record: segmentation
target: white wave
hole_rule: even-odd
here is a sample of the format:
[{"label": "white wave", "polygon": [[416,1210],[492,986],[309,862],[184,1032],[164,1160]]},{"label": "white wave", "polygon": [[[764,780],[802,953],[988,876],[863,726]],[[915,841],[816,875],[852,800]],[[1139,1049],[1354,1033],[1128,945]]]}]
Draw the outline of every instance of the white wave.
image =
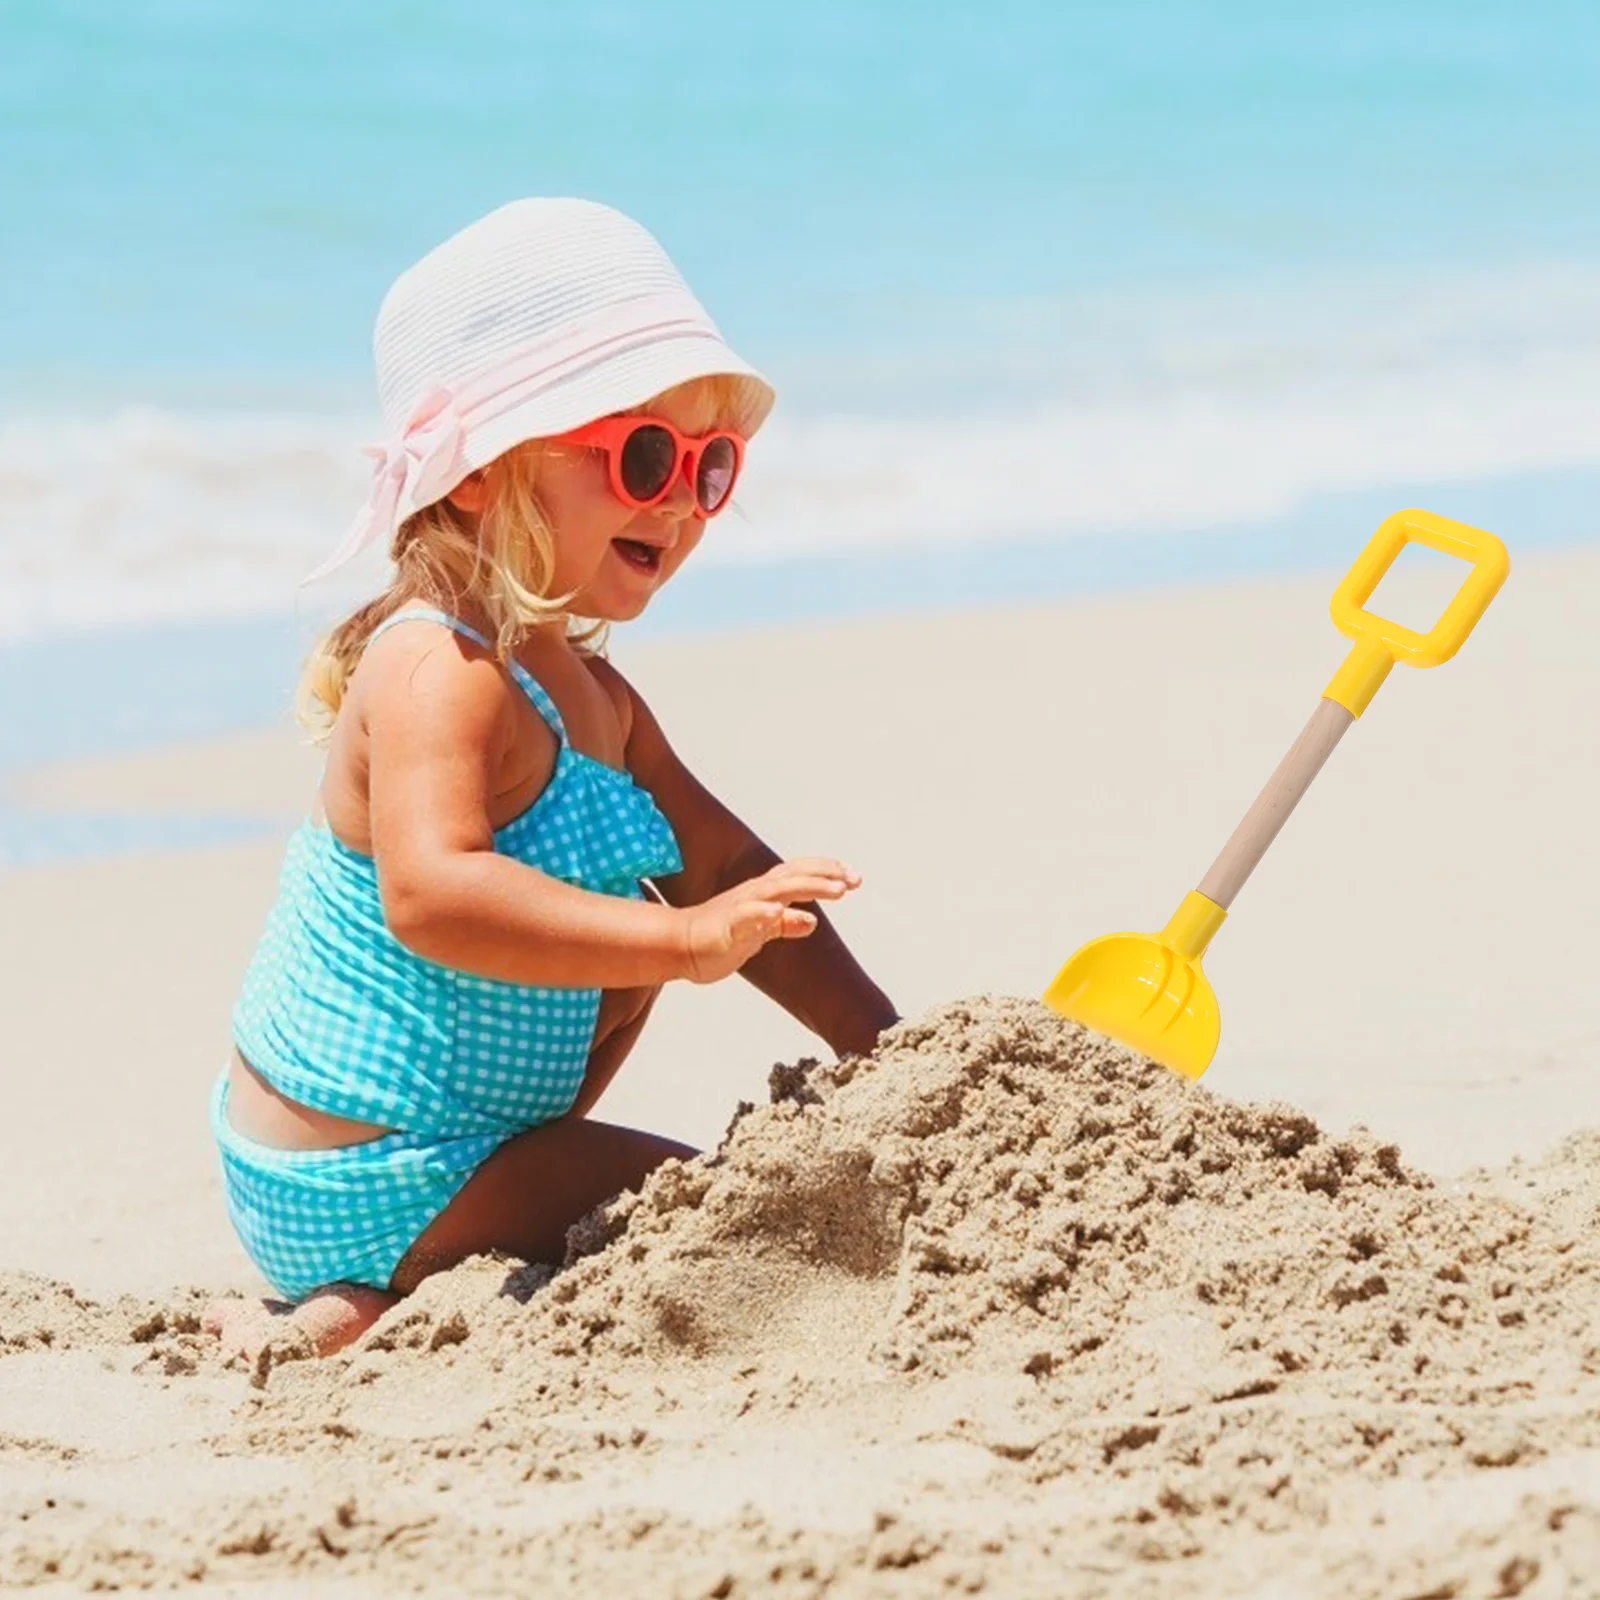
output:
[{"label": "white wave", "polygon": [[[782,408],[754,447],[737,514],[713,524],[699,561],[764,561],[926,542],[1194,528],[1282,516],[1311,494],[1431,480],[1470,479],[1600,463],[1600,270],[1548,267],[1252,295],[1084,297],[1048,305],[970,308],[919,349],[794,363],[803,401]],[[357,446],[376,431],[370,417],[210,415],[122,409],[101,417],[14,416],[0,423],[0,640],[150,621],[279,613],[299,604],[313,616],[334,612],[380,581],[381,557],[301,597],[296,590],[365,495],[368,467]],[[823,392],[869,398],[849,408],[818,401]]]},{"label": "white wave", "polygon": [[274,416],[194,416],[128,407],[101,418],[14,417],[0,424],[0,640],[170,620],[280,613],[294,606],[297,584],[361,498],[367,473],[358,445],[363,432],[348,421]]}]

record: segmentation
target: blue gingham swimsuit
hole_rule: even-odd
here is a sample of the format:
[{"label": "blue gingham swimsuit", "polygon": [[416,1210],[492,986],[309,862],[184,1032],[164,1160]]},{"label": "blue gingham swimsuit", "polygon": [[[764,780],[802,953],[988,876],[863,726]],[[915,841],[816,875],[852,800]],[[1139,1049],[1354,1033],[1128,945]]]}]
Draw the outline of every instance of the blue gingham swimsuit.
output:
[{"label": "blue gingham swimsuit", "polygon": [[[374,862],[308,819],[291,838],[280,878],[278,897],[245,978],[233,1021],[233,1041],[254,1070],[283,1095],[313,1109],[397,1130],[364,1143],[324,1150],[278,1150],[244,1138],[227,1120],[227,1072],[211,1095],[211,1126],[219,1147],[229,1214],[248,1252],[274,1288],[292,1300],[335,1281],[386,1288],[401,1257],[496,1147],[513,1135],[566,1113],[582,1084],[600,1001],[599,989],[531,987],[492,980],[432,963],[399,944],[384,922]],[[628,775],[574,749],[550,695],[514,661],[509,670],[558,740],[558,756],[548,785],[530,807],[494,834],[495,851],[590,891],[642,899],[639,880],[678,873],[683,865],[672,829],[653,801]],[[415,610],[393,616],[373,632],[414,619],[440,623],[490,649],[480,634],[442,612]]]}]

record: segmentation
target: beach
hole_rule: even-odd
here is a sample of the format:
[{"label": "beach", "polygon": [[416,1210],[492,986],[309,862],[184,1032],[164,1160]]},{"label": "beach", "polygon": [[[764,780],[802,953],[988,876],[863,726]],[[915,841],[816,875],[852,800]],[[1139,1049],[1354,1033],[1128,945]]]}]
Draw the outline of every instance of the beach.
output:
[{"label": "beach", "polygon": [[[330,1592],[528,1592],[707,1594],[1590,1594],[1600,1565],[1599,1235],[1600,991],[1585,967],[1600,861],[1592,846],[1595,666],[1585,643],[1600,549],[1526,553],[1460,658],[1430,673],[1397,670],[1262,863],[1205,961],[1223,1011],[1223,1047],[1196,1088],[1057,1022],[1036,1000],[1062,960],[1096,933],[1159,927],[1211,860],[1311,711],[1344,646],[1326,618],[1332,573],[635,641],[619,629],[613,652],[695,772],[783,853],[836,853],[865,875],[837,922],[906,1018],[870,1062],[844,1065],[741,982],[672,987],[596,1116],[670,1133],[707,1152],[579,1231],[560,1274],[481,1260],[434,1280],[350,1352],[325,1361],[224,1369],[194,1318],[208,1295],[263,1290],[226,1224],[204,1113],[238,979],[270,900],[283,839],[309,802],[318,765],[289,724],[39,768],[14,777],[11,800],[39,809],[257,818],[258,836],[0,873],[12,1113],[0,1130],[0,1580],[9,1585],[319,1584]],[[1397,573],[1381,596],[1406,621],[1436,594]]]},{"label": "beach", "polygon": [[[1600,984],[1593,979],[1600,469],[1600,30],[1589,8],[1008,0],[991,7],[699,7],[411,7],[116,7],[90,0],[0,21],[0,675],[0,1591],[748,1597],[1600,1598]],[[226,1360],[204,1308],[266,1289],[228,1223],[207,1115],[237,993],[321,764],[288,715],[298,665],[320,632],[389,583],[390,545],[306,582],[425,431],[474,402],[481,379],[417,344],[433,422],[400,403],[373,332],[391,284],[473,219],[528,197],[597,200],[655,236],[718,334],[779,396],[693,558],[611,648],[691,769],[783,855],[842,857],[863,875],[835,920],[902,1017],[869,1057],[840,1060],[742,980],[670,986],[595,1114],[698,1150],[577,1223],[559,1263],[480,1258],[431,1279],[343,1352],[315,1360],[283,1324],[258,1356]],[[1327,615],[1331,589],[1374,528],[1408,505],[1499,535],[1513,572],[1457,660],[1390,675],[1244,889],[1204,958],[1223,1021],[1215,1062],[1192,1084],[1055,1016],[1039,996],[1086,940],[1165,926],[1307,722],[1346,648]],[[546,346],[521,319],[620,283],[609,248],[592,275],[460,323],[463,340],[524,328],[516,369]],[[1414,627],[1436,618],[1460,566],[1408,549],[1375,603]]]}]

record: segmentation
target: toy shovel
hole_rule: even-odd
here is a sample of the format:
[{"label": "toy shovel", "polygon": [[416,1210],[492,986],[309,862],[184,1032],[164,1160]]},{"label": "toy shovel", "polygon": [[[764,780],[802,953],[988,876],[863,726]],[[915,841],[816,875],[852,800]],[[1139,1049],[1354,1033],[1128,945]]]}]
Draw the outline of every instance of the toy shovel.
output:
[{"label": "toy shovel", "polygon": [[[1220,1040],[1217,999],[1201,968],[1201,958],[1247,879],[1349,726],[1363,712],[1397,660],[1418,668],[1435,666],[1453,657],[1503,583],[1510,567],[1507,551],[1496,536],[1421,510],[1406,510],[1387,518],[1337,587],[1331,603],[1332,621],[1354,646],[1328,685],[1314,714],[1196,890],[1189,893],[1160,934],[1115,933],[1089,942],[1065,964],[1042,998],[1058,1013],[1109,1036],[1191,1079],[1202,1075]],[[1472,563],[1470,573],[1432,630],[1424,636],[1367,612],[1366,603],[1408,540]]]}]

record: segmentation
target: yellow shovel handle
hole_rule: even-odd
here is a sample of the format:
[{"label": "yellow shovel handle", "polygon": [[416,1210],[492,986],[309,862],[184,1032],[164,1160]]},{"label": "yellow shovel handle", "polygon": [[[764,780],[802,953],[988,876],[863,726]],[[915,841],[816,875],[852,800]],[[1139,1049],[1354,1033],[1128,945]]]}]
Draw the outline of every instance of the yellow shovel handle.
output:
[{"label": "yellow shovel handle", "polygon": [[[1433,667],[1453,657],[1509,574],[1509,558],[1504,545],[1495,535],[1420,509],[1397,511],[1383,522],[1336,589],[1330,607],[1335,626],[1355,643],[1322,696],[1343,706],[1356,718],[1361,715],[1397,660],[1416,667]],[[1406,544],[1413,541],[1471,563],[1471,571],[1433,628],[1424,635],[1366,611],[1365,605]]]},{"label": "yellow shovel handle", "polygon": [[[1324,692],[1315,713],[1200,884],[1169,925],[1168,934],[1190,958],[1197,958],[1236,896],[1346,730],[1363,711],[1397,659],[1420,667],[1438,665],[1455,654],[1506,578],[1510,565],[1504,546],[1494,535],[1421,510],[1406,510],[1392,515],[1382,524],[1335,591],[1331,606],[1334,623],[1356,643]],[[1412,540],[1473,563],[1470,573],[1432,630],[1424,636],[1363,609],[1404,545]]]}]

